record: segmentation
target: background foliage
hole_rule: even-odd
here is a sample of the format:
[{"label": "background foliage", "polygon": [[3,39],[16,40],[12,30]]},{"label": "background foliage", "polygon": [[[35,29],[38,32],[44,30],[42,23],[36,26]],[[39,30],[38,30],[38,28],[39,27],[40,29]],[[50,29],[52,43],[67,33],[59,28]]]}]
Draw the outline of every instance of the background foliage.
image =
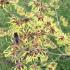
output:
[{"label": "background foliage", "polygon": [[[9,3],[6,3],[7,0],[3,0],[3,2],[0,1],[0,70],[70,70],[70,8],[70,1],[68,0],[9,0]],[[15,32],[17,32],[19,39],[19,43],[17,44],[15,40],[14,35]]]}]

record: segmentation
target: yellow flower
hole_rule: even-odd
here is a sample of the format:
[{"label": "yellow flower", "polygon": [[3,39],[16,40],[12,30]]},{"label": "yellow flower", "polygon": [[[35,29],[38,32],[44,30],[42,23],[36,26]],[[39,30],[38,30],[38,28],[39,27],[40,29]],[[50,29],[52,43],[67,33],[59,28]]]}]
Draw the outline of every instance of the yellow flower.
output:
[{"label": "yellow flower", "polygon": [[21,16],[24,15],[25,15],[24,9],[22,7],[18,6],[17,9],[17,13],[21,15]]},{"label": "yellow flower", "polygon": [[48,68],[52,68],[50,69],[55,70],[57,66],[57,63],[55,62],[51,62],[48,66]]},{"label": "yellow flower", "polygon": [[34,14],[32,13],[27,13],[28,18],[29,17],[33,17]]},{"label": "yellow flower", "polygon": [[62,22],[62,23],[64,26],[68,26],[68,20],[67,20],[62,16],[61,15],[60,19]]},{"label": "yellow flower", "polygon": [[19,2],[19,0],[10,0],[10,2],[15,4]]},{"label": "yellow flower", "polygon": [[65,50],[66,54],[70,55],[70,47],[66,47]]}]

